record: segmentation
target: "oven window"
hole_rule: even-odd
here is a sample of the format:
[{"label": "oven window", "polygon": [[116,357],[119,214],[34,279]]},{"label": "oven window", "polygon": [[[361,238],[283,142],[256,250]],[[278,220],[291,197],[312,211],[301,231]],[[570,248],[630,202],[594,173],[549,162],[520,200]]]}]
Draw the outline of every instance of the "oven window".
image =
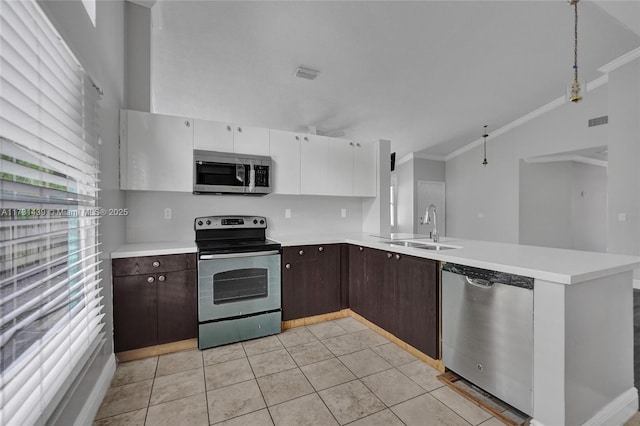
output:
[{"label": "oven window", "polygon": [[260,298],[264,298],[268,296],[268,270],[263,268],[246,268],[218,273],[213,275],[213,302],[216,305]]},{"label": "oven window", "polygon": [[213,185],[236,186],[247,186],[246,168],[245,164],[214,163],[216,162],[203,162],[200,164],[196,161],[196,184],[201,185]]}]

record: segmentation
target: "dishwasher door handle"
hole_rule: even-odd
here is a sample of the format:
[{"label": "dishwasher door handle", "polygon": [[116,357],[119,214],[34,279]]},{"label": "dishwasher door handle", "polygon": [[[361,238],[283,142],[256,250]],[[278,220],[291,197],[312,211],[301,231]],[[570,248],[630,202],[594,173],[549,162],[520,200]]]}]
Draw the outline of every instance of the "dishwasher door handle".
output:
[{"label": "dishwasher door handle", "polygon": [[493,287],[493,282],[487,280],[476,278],[471,278],[467,276],[465,276],[466,281],[470,284],[477,287],[482,288],[489,288]]}]

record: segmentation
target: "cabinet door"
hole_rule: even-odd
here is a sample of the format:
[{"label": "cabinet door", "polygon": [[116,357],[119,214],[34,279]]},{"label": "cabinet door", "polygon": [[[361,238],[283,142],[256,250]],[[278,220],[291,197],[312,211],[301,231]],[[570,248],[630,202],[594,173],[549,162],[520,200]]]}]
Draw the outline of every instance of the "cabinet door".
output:
[{"label": "cabinet door", "polygon": [[316,271],[314,273],[315,279],[311,280],[313,284],[312,288],[310,292],[312,309],[309,315],[315,315],[339,311],[341,307],[341,294],[340,275],[341,271],[340,264],[340,244],[331,244],[329,245],[321,245],[313,248],[317,251]]},{"label": "cabinet door", "polygon": [[399,338],[434,359],[439,359],[439,286],[437,262],[432,260],[403,255],[397,265],[397,294],[399,318],[399,328],[395,334]]},{"label": "cabinet door", "polygon": [[340,279],[340,246],[335,244],[321,246],[313,245],[305,246],[289,247],[283,248],[282,294],[282,314],[283,320],[290,320],[339,311],[341,294]]},{"label": "cabinet door", "polygon": [[187,118],[123,110],[121,114],[120,171],[120,188],[128,190],[145,190],[193,192],[193,156],[192,152],[193,140],[193,121]]},{"label": "cabinet door", "polygon": [[366,285],[369,292],[367,297],[374,299],[372,309],[376,309],[373,313],[373,322],[394,335],[397,328],[398,318],[398,312],[396,288],[396,261],[393,253],[379,250],[369,249],[366,254],[367,279]]},{"label": "cabinet door", "polygon": [[366,297],[367,296],[365,282],[365,247],[359,246],[349,245],[349,279],[348,277],[349,305],[350,309],[362,316],[370,320],[370,312],[367,310]]},{"label": "cabinet door", "polygon": [[316,263],[317,265],[316,252],[312,246],[283,247],[282,262],[282,320],[289,320],[306,317],[312,309],[310,305],[312,302],[310,295],[310,289],[314,286],[310,281],[315,279]]},{"label": "cabinet door", "polygon": [[353,178],[353,195],[358,196],[375,197],[377,188],[377,157],[374,143],[363,143],[357,142],[354,147]]},{"label": "cabinet door", "polygon": [[194,122],[194,138],[193,149],[226,152],[233,152],[234,148],[234,140],[233,125],[226,123],[195,119]]},{"label": "cabinet door", "polygon": [[158,343],[161,344],[193,338],[197,337],[198,326],[197,313],[197,291],[196,270],[186,270],[156,275],[158,305],[157,310],[158,332]]},{"label": "cabinet door", "polygon": [[313,136],[304,136],[300,147],[301,151],[300,159],[301,167],[301,194],[325,195],[329,193],[329,188],[327,184],[328,162],[328,143],[330,138],[322,136],[311,135]]},{"label": "cabinet door", "polygon": [[328,194],[335,195],[349,196],[353,194],[353,176],[354,143],[350,141],[342,139],[333,139],[328,142],[328,160],[327,174],[326,178],[328,187]]},{"label": "cabinet door", "polygon": [[301,136],[295,133],[275,130],[270,130],[270,155],[272,159],[272,165],[273,193],[282,194],[300,194],[300,150]]},{"label": "cabinet door", "polygon": [[269,154],[269,130],[270,129],[238,125],[234,125],[234,152],[241,154],[261,155],[268,156]]},{"label": "cabinet door", "polygon": [[[113,301],[114,335],[115,352],[120,352],[154,345],[158,344],[157,301],[157,292],[156,279],[154,275],[138,275],[136,276],[117,277],[113,279]],[[152,281],[148,282],[149,277]]]}]

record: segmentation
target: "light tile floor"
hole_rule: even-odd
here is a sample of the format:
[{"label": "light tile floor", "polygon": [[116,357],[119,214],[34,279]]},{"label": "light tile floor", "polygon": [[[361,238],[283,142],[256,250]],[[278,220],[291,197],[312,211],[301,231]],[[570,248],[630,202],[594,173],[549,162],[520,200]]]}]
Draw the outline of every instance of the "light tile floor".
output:
[{"label": "light tile floor", "polygon": [[499,426],[502,422],[436,380],[439,372],[352,318],[343,319],[290,329],[278,335],[201,351],[191,350],[119,364],[109,389],[95,419],[94,425],[106,426],[221,425],[255,426],[268,425],[284,426],[321,425],[463,425]]}]

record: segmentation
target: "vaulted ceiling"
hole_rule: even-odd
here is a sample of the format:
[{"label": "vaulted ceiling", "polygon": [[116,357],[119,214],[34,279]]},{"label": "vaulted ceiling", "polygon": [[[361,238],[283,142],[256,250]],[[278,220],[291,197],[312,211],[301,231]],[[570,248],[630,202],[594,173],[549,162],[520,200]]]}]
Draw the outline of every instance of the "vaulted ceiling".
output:
[{"label": "vaulted ceiling", "polygon": [[[573,11],[565,1],[376,1],[303,1],[275,2],[163,1],[153,4],[155,16],[152,38],[152,109],[157,112],[306,132],[311,125],[325,132],[343,130],[348,138],[359,140],[389,139],[398,156],[420,151],[443,156],[479,138],[484,123],[495,129],[563,95],[572,75],[573,39]],[[587,82],[600,76],[597,68],[640,45],[634,12],[640,27],[640,8],[636,2],[611,2],[606,8],[585,0],[579,2],[580,22],[579,72]],[[321,71],[314,82],[293,77],[296,67],[300,65]]]}]

